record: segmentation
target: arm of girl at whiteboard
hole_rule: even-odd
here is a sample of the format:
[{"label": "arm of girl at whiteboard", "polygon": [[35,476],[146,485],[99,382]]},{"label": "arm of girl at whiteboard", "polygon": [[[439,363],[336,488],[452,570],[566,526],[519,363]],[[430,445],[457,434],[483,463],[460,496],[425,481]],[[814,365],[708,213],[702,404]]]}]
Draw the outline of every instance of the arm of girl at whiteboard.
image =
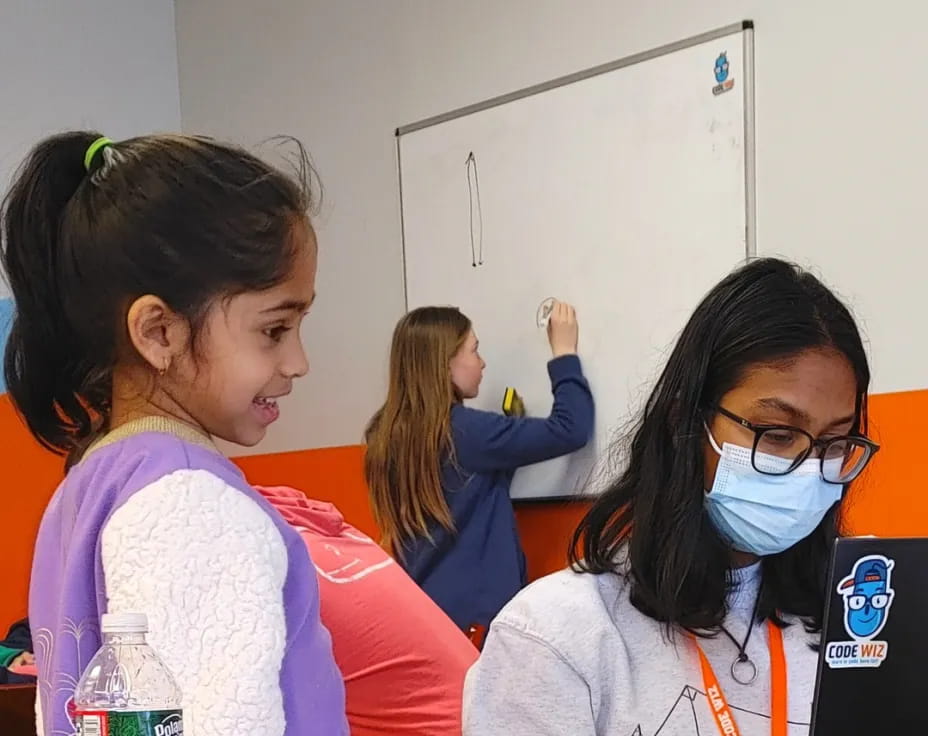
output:
[{"label": "arm of girl at whiteboard", "polygon": [[594,401],[577,353],[578,327],[574,309],[569,305],[559,302],[553,307],[548,325],[548,334],[553,356],[548,365],[554,399],[552,410],[548,418],[508,417],[498,413],[481,411],[457,405],[452,410],[451,421],[457,461],[463,469],[478,472],[509,470],[571,453],[584,447],[593,435]]}]

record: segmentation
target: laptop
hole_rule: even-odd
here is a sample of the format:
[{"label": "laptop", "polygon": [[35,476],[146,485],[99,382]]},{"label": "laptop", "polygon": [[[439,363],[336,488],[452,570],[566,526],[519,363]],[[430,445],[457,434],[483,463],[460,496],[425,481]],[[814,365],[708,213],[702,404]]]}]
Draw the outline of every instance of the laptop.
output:
[{"label": "laptop", "polygon": [[928,538],[894,538],[854,537],[836,540],[831,562],[813,708],[810,736],[848,736],[899,733],[928,734]]}]

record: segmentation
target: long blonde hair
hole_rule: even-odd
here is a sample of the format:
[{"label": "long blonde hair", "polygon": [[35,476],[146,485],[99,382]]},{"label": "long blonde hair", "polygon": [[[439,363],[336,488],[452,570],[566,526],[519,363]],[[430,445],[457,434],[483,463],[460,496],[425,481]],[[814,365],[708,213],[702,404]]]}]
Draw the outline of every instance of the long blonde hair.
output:
[{"label": "long blonde hair", "polygon": [[389,371],[389,385],[386,401],[371,419],[366,431],[365,473],[374,517],[381,531],[383,546],[397,555],[402,555],[403,542],[422,536],[430,538],[429,524],[436,523],[451,531],[455,527],[442,489],[441,468],[445,461],[455,462],[450,421],[451,406],[461,399],[451,380],[450,361],[465,342],[471,330],[471,321],[454,307],[422,307],[409,312],[398,323],[393,334]]}]

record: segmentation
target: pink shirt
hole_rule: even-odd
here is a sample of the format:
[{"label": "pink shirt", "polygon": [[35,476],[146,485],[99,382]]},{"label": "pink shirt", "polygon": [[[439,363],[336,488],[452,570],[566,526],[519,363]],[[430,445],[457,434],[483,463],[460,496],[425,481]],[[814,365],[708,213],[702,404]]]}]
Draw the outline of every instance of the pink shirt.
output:
[{"label": "pink shirt", "polygon": [[347,523],[334,505],[308,499],[302,492],[286,487],[256,488],[301,535],[307,545],[316,568],[320,593],[322,622],[331,632],[335,659],[345,679],[348,718],[353,736],[408,734],[446,736],[461,733],[461,707],[464,676],[479,654],[461,631],[380,546]]}]

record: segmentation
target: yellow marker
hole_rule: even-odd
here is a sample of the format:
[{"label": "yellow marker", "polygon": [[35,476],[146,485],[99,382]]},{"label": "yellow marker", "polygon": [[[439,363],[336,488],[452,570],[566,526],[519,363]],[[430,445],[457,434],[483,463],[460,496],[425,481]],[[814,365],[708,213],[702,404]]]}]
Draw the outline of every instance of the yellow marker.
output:
[{"label": "yellow marker", "polygon": [[507,387],[505,391],[502,406],[502,412],[508,416],[525,416],[525,410],[523,401],[515,389],[511,387]]}]

